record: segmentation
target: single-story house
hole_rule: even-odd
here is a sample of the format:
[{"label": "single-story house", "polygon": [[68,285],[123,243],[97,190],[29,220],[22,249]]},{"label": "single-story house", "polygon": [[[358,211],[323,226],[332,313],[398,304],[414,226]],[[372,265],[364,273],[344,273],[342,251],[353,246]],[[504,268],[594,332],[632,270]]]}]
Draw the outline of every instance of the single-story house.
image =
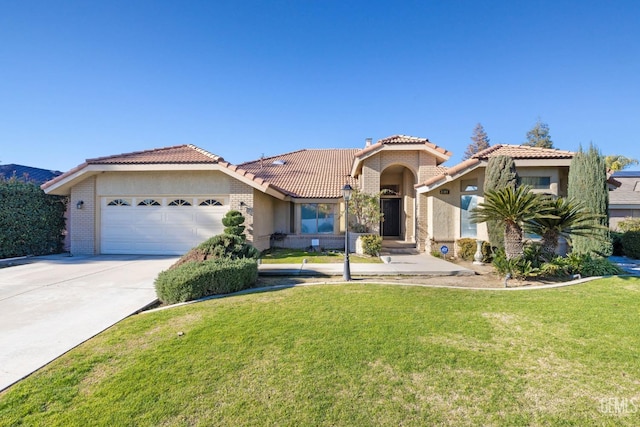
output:
[{"label": "single-story house", "polygon": [[230,209],[240,210],[246,218],[248,239],[261,251],[272,246],[272,235],[283,236],[282,247],[309,247],[315,239],[323,248],[342,248],[344,244],[344,205],[341,189],[347,183],[369,193],[385,192],[380,201],[384,219],[379,230],[384,239],[404,242],[424,252],[464,237],[487,239],[484,224],[471,224],[468,219],[469,210],[482,200],[484,173],[489,157],[506,154],[514,158],[520,176],[537,191],[566,196],[569,165],[574,154],[568,151],[509,145],[496,145],[451,168],[441,166],[452,156],[450,152],[424,138],[395,135],[373,143],[368,139],[363,149],[305,149],[235,165],[214,154],[192,145],[183,145],[91,159],[41,186],[47,193],[69,196],[71,209],[68,227],[71,238],[71,252],[77,254],[181,254],[211,236],[222,232],[221,218]]},{"label": "single-story house", "polygon": [[610,176],[609,181],[609,225],[612,230],[617,230],[619,222],[627,218],[640,218],[640,171],[617,171]]}]

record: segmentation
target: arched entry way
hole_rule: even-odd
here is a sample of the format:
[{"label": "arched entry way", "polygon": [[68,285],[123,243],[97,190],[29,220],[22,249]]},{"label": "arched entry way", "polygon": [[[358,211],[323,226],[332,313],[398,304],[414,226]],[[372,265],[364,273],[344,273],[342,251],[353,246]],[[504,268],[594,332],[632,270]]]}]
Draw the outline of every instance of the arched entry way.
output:
[{"label": "arched entry way", "polygon": [[415,218],[415,193],[414,186],[416,183],[416,174],[409,168],[400,164],[394,164],[384,169],[380,176],[381,204],[381,210],[384,215],[384,219],[380,228],[380,233],[383,238],[387,240],[395,240],[407,243],[415,243],[415,233],[416,229]]}]

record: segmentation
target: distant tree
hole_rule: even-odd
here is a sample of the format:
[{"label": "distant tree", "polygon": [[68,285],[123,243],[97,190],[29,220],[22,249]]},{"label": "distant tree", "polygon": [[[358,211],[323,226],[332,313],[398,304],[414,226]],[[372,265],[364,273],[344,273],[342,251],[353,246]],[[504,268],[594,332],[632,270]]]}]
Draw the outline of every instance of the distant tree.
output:
[{"label": "distant tree", "polygon": [[612,249],[608,226],[608,205],[609,197],[607,183],[605,159],[592,143],[588,151],[584,152],[581,146],[576,153],[571,163],[568,179],[568,196],[573,199],[581,201],[589,212],[599,216],[591,221],[594,226],[592,235],[581,236],[577,235],[573,237],[573,251],[577,253],[584,253],[605,256],[611,255]]},{"label": "distant tree", "polygon": [[632,165],[636,165],[639,163],[637,159],[629,158],[625,156],[619,155],[608,155],[610,156],[605,156],[605,160],[607,171],[619,171],[624,169],[628,166]]},{"label": "distant tree", "polygon": [[[509,156],[496,156],[489,159],[485,173],[484,188],[484,192],[500,190],[509,187],[515,190],[519,183],[519,179],[513,159]],[[490,219],[487,222],[489,241],[492,247],[504,248],[504,222]]]},{"label": "distant tree", "polygon": [[548,124],[542,122],[539,118],[534,126],[526,135],[527,141],[523,143],[523,145],[535,147],[548,148],[554,148],[549,132],[549,128]]},{"label": "distant tree", "polygon": [[472,141],[472,143],[468,145],[462,160],[466,160],[470,158],[477,153],[490,147],[490,140],[487,135],[482,125],[478,123],[473,130],[473,134],[470,138]]}]

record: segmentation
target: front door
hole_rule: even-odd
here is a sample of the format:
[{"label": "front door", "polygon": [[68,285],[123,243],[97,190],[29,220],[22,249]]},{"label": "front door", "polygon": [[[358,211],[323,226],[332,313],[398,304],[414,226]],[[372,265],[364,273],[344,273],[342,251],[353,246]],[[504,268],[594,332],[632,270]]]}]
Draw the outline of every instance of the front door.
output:
[{"label": "front door", "polygon": [[382,236],[396,237],[400,237],[400,199],[381,199],[382,211],[384,215],[384,219],[382,223]]}]

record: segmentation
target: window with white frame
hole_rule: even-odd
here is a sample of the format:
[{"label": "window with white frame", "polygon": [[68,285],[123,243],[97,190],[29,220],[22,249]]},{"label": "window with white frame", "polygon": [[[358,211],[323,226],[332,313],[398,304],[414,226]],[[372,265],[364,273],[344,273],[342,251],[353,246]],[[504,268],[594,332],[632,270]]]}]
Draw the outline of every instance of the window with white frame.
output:
[{"label": "window with white frame", "polygon": [[550,189],[551,183],[551,177],[547,176],[523,176],[519,179],[521,179],[521,184],[529,186],[533,189]]},{"label": "window with white frame", "polygon": [[462,193],[460,201],[460,237],[465,238],[473,238],[477,237],[477,223],[471,222],[470,218],[472,210],[478,206],[478,195],[476,194],[478,189],[477,179],[471,180],[461,180],[461,191]]}]

